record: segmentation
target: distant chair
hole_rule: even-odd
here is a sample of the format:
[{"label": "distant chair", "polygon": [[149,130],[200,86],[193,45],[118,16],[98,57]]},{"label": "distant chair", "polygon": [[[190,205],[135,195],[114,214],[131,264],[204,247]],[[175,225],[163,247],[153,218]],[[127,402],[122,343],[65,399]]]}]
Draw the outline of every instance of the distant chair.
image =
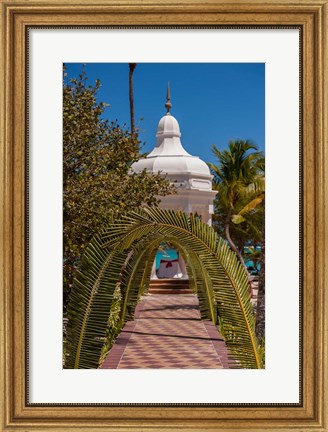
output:
[{"label": "distant chair", "polygon": [[179,265],[179,261],[178,259],[172,260],[165,260],[161,259],[159,268],[157,272],[157,277],[160,278],[180,278],[182,277],[182,273],[181,269]]}]

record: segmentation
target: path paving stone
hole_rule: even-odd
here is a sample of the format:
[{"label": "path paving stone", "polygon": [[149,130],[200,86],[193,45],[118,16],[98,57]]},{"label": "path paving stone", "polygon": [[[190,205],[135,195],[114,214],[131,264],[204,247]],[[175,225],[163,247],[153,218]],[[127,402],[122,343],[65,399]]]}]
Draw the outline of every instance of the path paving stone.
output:
[{"label": "path paving stone", "polygon": [[146,369],[159,369],[163,368],[170,369],[214,369],[228,368],[232,363],[226,345],[214,325],[209,321],[201,320],[197,295],[158,295],[154,294],[143,297],[136,310],[134,321],[128,322],[120,334],[101,367],[106,368],[133,369],[139,368]]}]

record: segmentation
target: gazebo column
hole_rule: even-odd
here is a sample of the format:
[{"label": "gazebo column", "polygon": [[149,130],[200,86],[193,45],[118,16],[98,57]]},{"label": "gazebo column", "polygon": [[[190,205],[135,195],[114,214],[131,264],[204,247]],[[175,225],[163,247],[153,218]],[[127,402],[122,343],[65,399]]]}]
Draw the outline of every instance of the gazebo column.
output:
[{"label": "gazebo column", "polygon": [[181,279],[188,279],[188,275],[186,265],[184,260],[180,253],[178,259],[179,266],[182,274]]},{"label": "gazebo column", "polygon": [[156,272],[156,259],[155,257],[152,267],[150,279],[152,280],[154,280],[158,279]]}]

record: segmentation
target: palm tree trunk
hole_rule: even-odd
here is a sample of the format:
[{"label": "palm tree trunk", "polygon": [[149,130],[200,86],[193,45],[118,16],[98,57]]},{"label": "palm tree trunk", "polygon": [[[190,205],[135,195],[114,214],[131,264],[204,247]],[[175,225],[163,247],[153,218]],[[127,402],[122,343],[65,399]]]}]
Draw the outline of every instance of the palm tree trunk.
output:
[{"label": "palm tree trunk", "polygon": [[135,63],[129,63],[129,93],[130,113],[130,119],[131,131],[132,135],[135,131],[134,108],[134,104],[133,89],[133,73],[135,69],[137,64]]},{"label": "palm tree trunk", "polygon": [[225,235],[231,249],[235,252],[241,263],[248,275],[248,270],[242,255],[239,250],[234,243],[230,235],[230,222],[232,209],[231,208],[228,212],[226,219],[225,228]]},{"label": "palm tree trunk", "polygon": [[264,203],[263,220],[261,249],[260,270],[259,277],[258,294],[257,305],[256,328],[256,335],[260,343],[264,339],[265,335],[265,215],[265,205]]}]

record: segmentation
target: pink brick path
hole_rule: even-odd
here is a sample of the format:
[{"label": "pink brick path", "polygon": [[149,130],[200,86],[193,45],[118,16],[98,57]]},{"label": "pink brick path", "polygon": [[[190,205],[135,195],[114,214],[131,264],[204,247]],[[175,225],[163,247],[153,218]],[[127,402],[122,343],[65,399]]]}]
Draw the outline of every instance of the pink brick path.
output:
[{"label": "pink brick path", "polygon": [[228,350],[222,338],[213,324],[209,321],[201,320],[198,304],[198,298],[194,295],[158,295],[154,294],[143,297],[136,310],[135,319],[127,323],[103,363],[101,368],[118,368],[122,369],[149,368],[158,369],[162,368],[189,369],[213,369],[228,368],[233,362],[228,356]]}]

